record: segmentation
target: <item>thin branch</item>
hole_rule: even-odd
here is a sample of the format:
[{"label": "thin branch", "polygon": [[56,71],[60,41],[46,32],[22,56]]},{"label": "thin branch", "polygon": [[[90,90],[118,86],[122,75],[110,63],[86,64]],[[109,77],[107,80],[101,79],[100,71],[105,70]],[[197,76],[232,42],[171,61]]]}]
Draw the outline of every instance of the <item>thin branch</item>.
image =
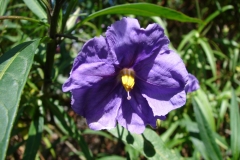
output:
[{"label": "thin branch", "polygon": [[62,37],[75,40],[75,41],[79,42],[83,42],[83,43],[87,42],[87,40],[80,38],[76,37],[72,35],[58,34],[55,35],[58,37]]},{"label": "thin branch", "polygon": [[0,20],[12,19],[21,20],[25,20],[37,23],[45,24],[43,25],[49,26],[49,24],[45,23],[42,21],[31,18],[26,17],[22,16],[0,16]]}]

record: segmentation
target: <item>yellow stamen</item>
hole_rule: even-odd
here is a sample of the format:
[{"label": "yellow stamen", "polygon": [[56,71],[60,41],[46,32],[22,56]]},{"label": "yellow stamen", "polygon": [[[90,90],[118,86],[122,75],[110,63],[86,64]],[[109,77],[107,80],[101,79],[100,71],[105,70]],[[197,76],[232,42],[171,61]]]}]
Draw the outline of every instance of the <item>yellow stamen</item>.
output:
[{"label": "yellow stamen", "polygon": [[135,83],[134,75],[134,71],[131,69],[124,68],[121,72],[121,77],[122,83],[126,91],[127,91],[128,95],[127,99],[129,100],[131,99],[130,92],[132,90]]}]

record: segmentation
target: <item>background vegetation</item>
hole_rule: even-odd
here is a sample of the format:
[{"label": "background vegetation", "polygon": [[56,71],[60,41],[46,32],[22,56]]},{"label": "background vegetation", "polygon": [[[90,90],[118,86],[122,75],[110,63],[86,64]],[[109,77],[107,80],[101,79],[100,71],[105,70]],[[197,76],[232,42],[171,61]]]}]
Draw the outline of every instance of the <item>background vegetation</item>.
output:
[{"label": "background vegetation", "polygon": [[[213,0],[202,1],[198,0],[150,0],[146,1],[130,0],[98,0],[94,1],[74,0],[0,0],[0,134],[0,159],[43,159],[98,159],[103,160],[114,159],[118,160],[125,159],[223,159],[239,160],[240,156],[240,125],[239,100],[240,92],[240,18],[240,3],[236,0],[227,0],[223,1]],[[170,113],[165,121],[161,121],[159,126],[156,130],[148,127],[142,135],[131,134],[119,126],[109,131],[93,131],[88,129],[84,119],[73,112],[70,105],[70,93],[62,93],[61,88],[69,74],[74,59],[84,43],[95,36],[103,35],[109,25],[110,25],[124,16],[136,17],[144,28],[151,23],[158,23],[163,27],[171,42],[171,48],[177,51],[184,61],[189,72],[197,77],[201,85],[201,89],[189,95],[185,106]]]}]

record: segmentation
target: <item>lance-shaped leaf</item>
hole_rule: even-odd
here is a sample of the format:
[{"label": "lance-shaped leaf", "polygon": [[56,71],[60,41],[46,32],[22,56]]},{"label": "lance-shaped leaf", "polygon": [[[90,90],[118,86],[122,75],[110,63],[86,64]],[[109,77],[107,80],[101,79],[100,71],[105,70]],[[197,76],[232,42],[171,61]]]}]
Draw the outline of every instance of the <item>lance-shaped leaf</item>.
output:
[{"label": "lance-shaped leaf", "polygon": [[71,29],[70,29],[69,33],[70,32],[81,25],[81,24],[99,16],[113,14],[119,14],[130,15],[128,14],[143,16],[151,17],[156,16],[160,16],[158,17],[169,19],[183,22],[187,22],[199,23],[203,22],[199,19],[190,17],[182,13],[172,9],[165,7],[148,3],[135,3],[133,4],[127,4],[119,5],[107,8],[94,13],[90,15],[82,21],[80,22]]},{"label": "lance-shaped leaf", "polygon": [[8,145],[9,140],[11,131],[17,111],[22,91],[24,86],[33,61],[34,54],[38,46],[40,39],[35,40],[27,42],[20,44],[7,52],[2,56],[0,58],[0,115],[0,127],[0,159],[4,159]]}]

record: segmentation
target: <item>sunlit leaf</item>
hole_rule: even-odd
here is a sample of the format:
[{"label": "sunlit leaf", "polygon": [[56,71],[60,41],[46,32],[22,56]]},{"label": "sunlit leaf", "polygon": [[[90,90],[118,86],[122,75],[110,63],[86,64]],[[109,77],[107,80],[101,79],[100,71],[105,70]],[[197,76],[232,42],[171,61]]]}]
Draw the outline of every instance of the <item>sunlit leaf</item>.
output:
[{"label": "sunlit leaf", "polygon": [[209,125],[205,118],[205,117],[202,112],[200,108],[196,102],[195,99],[191,99],[193,100],[194,111],[197,123],[198,123],[199,131],[200,136],[202,141],[203,142],[206,149],[207,154],[209,158],[215,160],[215,159],[220,160],[222,159],[221,153],[219,148],[216,143],[214,135],[214,132],[211,130]]},{"label": "sunlit leaf", "polygon": [[190,139],[194,145],[195,147],[200,153],[203,158],[207,160],[209,159],[207,155],[206,147],[205,147],[203,142],[200,140],[194,137],[190,137]]},{"label": "sunlit leaf", "polygon": [[231,137],[231,147],[233,156],[233,160],[239,160],[240,156],[240,139],[239,135],[240,127],[240,117],[239,108],[235,91],[232,88],[232,94],[230,110],[230,119]]},{"label": "sunlit leaf", "polygon": [[107,8],[94,13],[90,15],[85,19],[76,25],[72,30],[75,28],[76,28],[85,22],[89,21],[90,20],[99,16],[113,14],[122,14],[126,15],[131,14],[135,15],[151,17],[154,16],[158,16],[162,18],[165,18],[182,22],[186,22],[201,23],[201,19],[200,21],[199,19],[190,17],[182,13],[172,9],[165,7],[148,3],[135,3],[131,4],[127,4],[119,5]]},{"label": "sunlit leaf", "polygon": [[214,55],[211,47],[207,41],[206,39],[202,39],[200,38],[198,39],[199,43],[203,49],[207,57],[207,59],[210,65],[212,72],[213,76],[217,77],[215,76],[217,76],[216,68],[216,64]]},{"label": "sunlit leaf", "polygon": [[138,150],[137,150],[131,146],[127,144],[125,146],[125,150],[127,153],[127,159],[134,160],[135,160],[139,159],[139,154],[140,154]]},{"label": "sunlit leaf", "polygon": [[212,130],[215,130],[215,124],[213,115],[211,106],[209,101],[207,97],[207,94],[201,89],[200,89],[196,91],[196,95],[193,98],[196,103],[201,111],[207,122]]},{"label": "sunlit leaf", "polygon": [[97,159],[98,160],[125,160],[127,159],[119,156],[113,155],[109,156],[105,156],[101,158]]},{"label": "sunlit leaf", "polygon": [[66,26],[68,29],[69,25],[71,25],[75,24],[76,20],[79,17],[75,15],[78,14],[80,12],[80,8],[77,8],[75,12],[74,12],[72,17],[70,17],[70,15],[72,11],[77,5],[78,1],[76,0],[71,0],[71,2],[70,0],[66,11],[63,17],[62,21],[62,25],[61,32],[63,32]]},{"label": "sunlit leaf", "polygon": [[165,147],[165,146],[162,140],[161,139],[153,130],[146,128],[143,134],[132,134],[122,127],[121,126],[117,126],[117,127],[108,131],[116,137],[120,139],[125,143],[131,146],[135,149],[141,152],[146,158],[154,160],[158,160],[160,159],[167,160],[171,159],[172,160],[177,160],[181,158],[173,151],[172,151]]},{"label": "sunlit leaf", "polygon": [[89,20],[101,15],[112,14],[131,14],[145,16],[161,16],[159,17],[170,19],[179,21],[184,22],[191,22],[200,23],[201,21],[201,20],[187,16],[182,13],[175,10],[169,8],[156,5],[147,3],[136,3],[132,4],[127,4],[119,5],[105,9],[99,11],[92,14],[87,17],[87,20]]},{"label": "sunlit leaf", "polygon": [[34,54],[38,46],[40,39],[23,43],[15,47],[0,57],[0,114],[0,128],[1,132],[0,137],[0,159],[4,159],[6,152],[10,136],[10,134],[16,115],[22,91],[24,86],[33,61]]},{"label": "sunlit leaf", "polygon": [[89,134],[102,136],[111,140],[113,139],[112,136],[105,132],[101,131],[97,131],[89,129],[85,129],[82,133],[83,135],[86,134],[86,135]]},{"label": "sunlit leaf", "polygon": [[39,17],[40,20],[46,20],[47,18],[47,14],[44,7],[43,8],[43,4],[41,4],[39,0],[23,0],[28,7],[35,15]]},{"label": "sunlit leaf", "polygon": [[169,125],[169,127],[166,132],[165,131],[162,135],[161,133],[161,136],[160,136],[163,141],[166,142],[175,131],[179,125],[179,122],[177,121],[173,123],[172,123],[170,127]]},{"label": "sunlit leaf", "polygon": [[3,16],[6,10],[7,5],[9,2],[9,0],[1,0],[0,3],[0,16]]},{"label": "sunlit leaf", "polygon": [[191,31],[186,35],[184,37],[180,43],[177,49],[179,52],[182,51],[183,47],[188,43],[190,39],[194,39],[192,38],[197,34],[199,33],[195,30],[193,30]]}]

